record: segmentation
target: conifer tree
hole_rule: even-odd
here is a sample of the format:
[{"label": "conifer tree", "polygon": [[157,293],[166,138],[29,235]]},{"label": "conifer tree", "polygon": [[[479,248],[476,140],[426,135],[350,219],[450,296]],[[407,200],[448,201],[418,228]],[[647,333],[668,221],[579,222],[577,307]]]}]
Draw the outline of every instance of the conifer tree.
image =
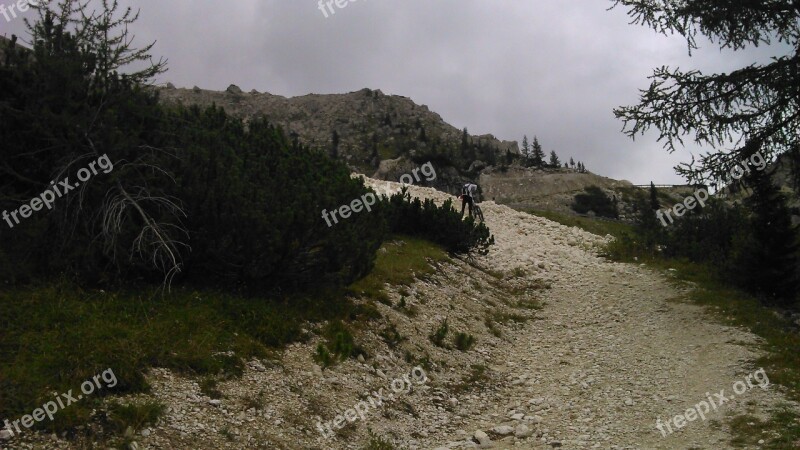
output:
[{"label": "conifer tree", "polygon": [[[800,7],[797,0],[744,1],[735,0],[614,0],[614,5],[628,8],[632,23],[646,26],[663,35],[679,34],[686,39],[690,53],[699,47],[698,38],[712,42],[725,50],[744,51],[754,47],[764,47],[776,53],[765,63],[756,62],[726,73],[705,74],[698,70],[685,71],[665,66],[655,69],[649,88],[642,91],[638,105],[622,107],[615,110],[616,116],[624,121],[626,134],[633,138],[655,127],[666,150],[672,153],[688,139],[708,148],[723,149],[734,147],[733,151],[713,151],[678,167],[678,173],[694,184],[710,184],[723,181],[734,165],[750,156],[746,144],[747,140],[760,142],[762,154],[770,159],[800,146],[800,104],[797,100],[800,96]],[[731,136],[744,136],[738,140]]]},{"label": "conifer tree", "polygon": [[650,189],[650,209],[654,211],[659,210],[661,206],[659,201],[658,196],[657,190],[653,182],[651,180]]},{"label": "conifer tree", "polygon": [[534,138],[531,150],[532,154],[531,158],[531,162],[534,167],[540,167],[544,166],[545,160],[545,155],[539,142],[538,137],[534,136]]},{"label": "conifer tree", "polygon": [[514,155],[510,150],[506,150],[505,160],[505,164],[508,165],[512,164],[514,160]]},{"label": "conifer tree", "polygon": [[649,200],[646,200],[644,196],[640,197],[635,204],[635,208],[637,211],[636,223],[638,227],[637,231],[641,238],[645,247],[652,251],[659,242],[661,236],[664,231],[663,226],[657,218],[656,213],[660,208],[660,203],[658,199],[657,190],[651,181],[649,192]]},{"label": "conifer tree", "polygon": [[527,136],[526,134],[523,138],[522,144],[521,153],[523,157],[526,161],[526,163],[530,160],[531,156],[531,151],[528,140]]},{"label": "conifer tree", "polygon": [[797,229],[791,224],[791,212],[787,205],[786,197],[772,181],[770,172],[753,170],[747,178],[747,185],[751,187],[754,193],[745,202],[752,212],[751,220],[751,234],[745,238],[745,242],[735,265],[736,270],[734,279],[750,291],[764,296],[767,302],[784,306],[791,306],[795,304],[800,286],[798,275],[798,252],[799,247]]},{"label": "conifer tree", "polygon": [[559,168],[561,164],[561,163],[555,151],[553,149],[550,154],[549,165],[554,168]]},{"label": "conifer tree", "polygon": [[[72,269],[92,272],[93,268],[113,264],[97,255],[102,254],[120,265],[133,259],[162,270],[168,279],[180,270],[186,232],[181,222],[185,213],[174,197],[174,176],[168,166],[174,152],[150,145],[160,115],[156,93],[147,88],[155,76],[167,70],[165,60],[153,61],[150,52],[154,44],[135,49],[129,28],[139,17],[129,8],[120,9],[117,1],[105,0],[96,5],[74,0],[41,3],[29,6],[39,14],[36,23],[26,22],[33,47],[33,57],[24,64],[14,63],[1,69],[12,73],[0,75],[2,81],[24,77],[26,82],[15,89],[0,88],[0,113],[4,118],[0,133],[5,138],[0,150],[3,185],[0,189],[0,203],[23,193],[29,198],[48,188],[50,180],[61,180],[104,155],[114,164],[113,173],[106,174],[104,180],[92,180],[62,199],[58,208],[32,219],[54,230],[30,246],[41,246],[38,256],[66,272]],[[7,135],[4,126],[14,126],[16,130]],[[5,140],[9,136],[19,136],[19,140]],[[25,256],[32,259],[34,251]]]},{"label": "conifer tree", "polygon": [[331,148],[330,155],[333,159],[338,158],[340,141],[340,137],[337,131],[333,130],[332,134],[331,143]]}]

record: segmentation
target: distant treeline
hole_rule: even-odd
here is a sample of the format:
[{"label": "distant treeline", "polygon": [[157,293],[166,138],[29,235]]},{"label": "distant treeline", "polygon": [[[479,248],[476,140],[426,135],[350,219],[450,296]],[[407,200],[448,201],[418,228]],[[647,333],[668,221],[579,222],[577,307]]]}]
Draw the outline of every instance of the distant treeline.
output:
[{"label": "distant treeline", "polygon": [[719,277],[758,296],[764,303],[786,307],[797,307],[800,296],[800,244],[796,227],[792,225],[792,212],[788,206],[786,197],[772,181],[769,171],[752,170],[739,185],[739,189],[745,187],[751,194],[742,202],[731,204],[716,198],[708,198],[707,204],[688,209],[673,223],[657,219],[656,213],[674,206],[661,203],[655,186],[651,186],[649,199],[640,198],[636,205],[639,212],[635,242],[622,243],[629,247],[633,245],[651,253],[659,253],[671,258],[685,259],[712,267]]}]

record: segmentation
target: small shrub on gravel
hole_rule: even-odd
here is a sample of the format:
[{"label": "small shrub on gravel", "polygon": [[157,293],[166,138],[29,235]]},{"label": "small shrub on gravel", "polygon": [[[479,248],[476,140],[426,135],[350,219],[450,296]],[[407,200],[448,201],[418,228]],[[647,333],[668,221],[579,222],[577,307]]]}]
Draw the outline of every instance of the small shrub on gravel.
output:
[{"label": "small shrub on gravel", "polygon": [[253,409],[258,410],[262,410],[266,405],[264,397],[265,397],[265,391],[260,391],[258,395],[244,397],[242,402],[245,410]]},{"label": "small shrub on gravel", "polygon": [[512,313],[508,313],[496,312],[492,315],[492,319],[496,322],[503,324],[510,322],[520,323],[524,323],[529,320],[529,317],[524,316],[520,314]]},{"label": "small shrub on gravel", "polygon": [[534,300],[527,300],[523,299],[516,302],[516,307],[521,309],[536,310],[542,310],[542,305],[538,302]]},{"label": "small shrub on gravel", "polygon": [[391,349],[397,348],[400,344],[409,339],[406,337],[401,335],[398,331],[395,324],[390,324],[380,332],[380,335],[386,343]]},{"label": "small shrub on gravel", "polygon": [[320,343],[317,347],[315,356],[314,357],[315,361],[317,362],[324,368],[330,367],[333,363],[334,359],[324,344]]},{"label": "small shrub on gravel", "polygon": [[325,369],[338,361],[343,361],[351,357],[361,354],[366,356],[366,352],[359,346],[355,344],[353,335],[349,328],[340,319],[329,323],[323,330],[322,335],[326,340],[326,344],[320,343],[317,347],[315,358]]},{"label": "small shrub on gravel", "polygon": [[491,334],[498,338],[502,338],[502,332],[494,321],[491,314],[484,319],[484,323],[487,328]]},{"label": "small shrub on gravel", "polygon": [[395,450],[394,445],[390,442],[374,434],[370,429],[369,433],[370,441],[362,450]]},{"label": "small shrub on gravel", "polygon": [[148,401],[140,404],[133,404],[125,405],[115,402],[108,405],[106,418],[111,429],[120,434],[125,432],[130,427],[134,432],[148,426],[155,425],[166,409],[164,405],[155,401]]},{"label": "small shrub on gravel", "polygon": [[407,350],[404,355],[404,360],[408,363],[412,365],[422,367],[426,372],[431,372],[433,369],[432,363],[430,359],[430,356],[426,353],[424,357],[417,357],[411,352]]},{"label": "small shrub on gravel", "polygon": [[206,376],[199,382],[200,392],[212,399],[221,399],[224,395],[218,389],[218,384],[216,379],[210,376]]},{"label": "small shrub on gravel", "polygon": [[429,337],[432,343],[438,346],[443,348],[447,348],[445,340],[449,331],[449,326],[446,318],[433,333]]},{"label": "small shrub on gravel", "polygon": [[409,305],[406,301],[406,297],[401,297],[401,299],[398,303],[396,309],[401,312],[410,317],[416,317],[419,313],[419,308],[413,304]]},{"label": "small shrub on gravel", "polygon": [[486,384],[491,380],[487,373],[488,369],[486,365],[472,365],[470,369],[470,373],[464,377],[460,383],[454,385],[452,389],[453,393],[458,394],[471,391],[481,386]]},{"label": "small shrub on gravel", "polygon": [[235,435],[231,432],[229,426],[228,428],[227,426],[222,428],[219,432],[222,436],[226,438],[229,442],[234,442],[236,439]]},{"label": "small shrub on gravel", "polygon": [[455,337],[455,346],[458,350],[463,351],[468,351],[473,347],[475,343],[475,339],[472,335],[462,332],[458,332]]}]

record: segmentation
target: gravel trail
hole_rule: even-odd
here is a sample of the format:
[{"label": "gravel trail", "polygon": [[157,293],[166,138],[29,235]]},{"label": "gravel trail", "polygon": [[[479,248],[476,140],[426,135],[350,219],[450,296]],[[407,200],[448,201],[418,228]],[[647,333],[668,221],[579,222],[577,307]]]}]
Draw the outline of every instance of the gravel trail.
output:
[{"label": "gravel trail", "polygon": [[[150,372],[153,395],[169,407],[159,425],[128,437],[133,448],[162,448],[363,449],[374,435],[401,449],[513,448],[518,449],[730,449],[726,415],[748,413],[761,416],[785,399],[776,386],[751,378],[753,387],[739,394],[732,392],[757,370],[758,338],[743,330],[721,325],[701,308],[684,302],[686,291],[666,275],[642,266],[610,262],[598,255],[606,239],[485,201],[481,207],[497,243],[487,256],[440,264],[436,273],[405,289],[389,288],[392,305],[376,304],[383,318],[360,327],[355,337],[368,353],[368,358],[351,359],[324,371],[311,359],[319,339],[292,345],[273,360],[249,361],[243,377],[219,383],[223,397],[215,401],[201,394],[198,382],[158,368]],[[466,352],[434,345],[429,337],[446,318],[452,334],[460,331],[475,337],[475,347]],[[723,390],[729,400],[678,429],[672,418]],[[37,441],[20,444],[18,448],[78,448],[82,445],[41,436]],[[363,416],[336,426],[336,418],[361,404],[368,407]],[[410,187],[413,195],[442,201],[452,197],[432,189]],[[398,184],[366,179],[379,192],[397,191]],[[425,381],[407,379],[416,367],[424,368]],[[673,424],[663,435],[656,427],[656,419]],[[376,403],[374,394],[382,389],[386,400]],[[133,403],[147,396],[124,399]],[[392,390],[397,380],[404,389]],[[386,336],[397,337],[390,346]]]}]

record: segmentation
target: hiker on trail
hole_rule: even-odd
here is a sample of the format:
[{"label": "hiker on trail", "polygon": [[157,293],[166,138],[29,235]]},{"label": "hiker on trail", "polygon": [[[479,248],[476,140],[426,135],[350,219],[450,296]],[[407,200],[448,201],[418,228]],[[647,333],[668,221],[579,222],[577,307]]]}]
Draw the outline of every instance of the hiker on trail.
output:
[{"label": "hiker on trail", "polygon": [[473,218],[473,209],[474,205],[475,197],[477,193],[478,186],[473,183],[466,183],[462,188],[462,193],[460,197],[459,197],[462,201],[461,217],[463,218],[464,214],[465,206],[469,204],[469,216]]}]

